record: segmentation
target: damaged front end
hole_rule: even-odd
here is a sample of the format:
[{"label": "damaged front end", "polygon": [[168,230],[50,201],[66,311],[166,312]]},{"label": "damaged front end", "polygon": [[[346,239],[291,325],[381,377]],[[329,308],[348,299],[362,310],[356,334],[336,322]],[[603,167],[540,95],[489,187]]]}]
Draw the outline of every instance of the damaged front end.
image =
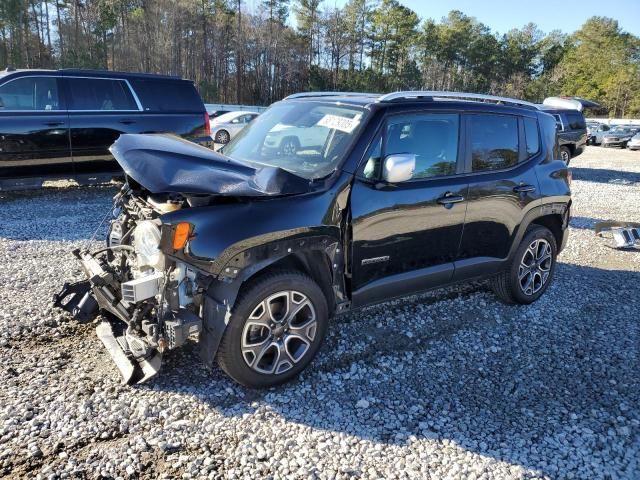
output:
[{"label": "damaged front end", "polygon": [[[88,279],[64,287],[54,300],[56,305],[83,321],[90,321],[100,312],[104,321],[97,328],[98,335],[115,361],[126,384],[145,381],[159,371],[162,353],[180,347],[190,339],[197,341],[203,362],[211,367],[231,314],[231,309],[243,281],[267,266],[297,253],[296,262],[304,264],[317,253],[323,259],[322,268],[310,269],[320,284],[327,277],[328,290],[345,304],[341,276],[343,261],[339,253],[339,227],[349,190],[347,185],[336,195],[305,195],[306,203],[297,200],[299,194],[311,192],[321,186],[277,167],[245,164],[182,140],[160,135],[122,135],[110,150],[125,172],[127,181],[114,200],[106,247],[96,251],[80,250],[73,251]],[[278,217],[279,222],[271,222],[275,202],[289,215]],[[254,222],[250,219],[270,219]]]},{"label": "damaged front end", "polygon": [[[176,199],[176,195],[151,196],[145,201],[130,192],[126,185],[116,197],[106,247],[95,252],[76,249],[73,253],[80,263],[87,277],[86,281],[66,285],[54,299],[55,305],[69,312],[80,321],[90,320],[101,310],[106,319],[97,326],[97,334],[114,360],[127,384],[142,382],[155,375],[160,369],[162,352],[179,347],[190,338],[197,340],[202,328],[201,312],[203,292],[196,287],[197,272],[184,263],[170,260],[162,250],[163,229],[159,217],[162,213],[180,208],[183,199]],[[182,241],[186,241],[189,233],[187,225],[186,237]]]}]

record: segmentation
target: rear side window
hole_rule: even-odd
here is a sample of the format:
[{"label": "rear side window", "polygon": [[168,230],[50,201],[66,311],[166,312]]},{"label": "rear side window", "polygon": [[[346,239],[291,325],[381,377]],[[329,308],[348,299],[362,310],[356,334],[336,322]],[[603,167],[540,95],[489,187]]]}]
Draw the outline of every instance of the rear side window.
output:
[{"label": "rear side window", "polygon": [[575,130],[582,129],[586,129],[586,123],[584,117],[581,112],[570,112],[566,113],[566,117],[568,121],[570,129]]},{"label": "rear side window", "polygon": [[203,102],[193,84],[187,81],[156,80],[146,79],[139,79],[130,81],[145,111],[166,112],[181,112],[200,113],[205,111]]},{"label": "rear side window", "polygon": [[53,111],[61,109],[60,108],[56,77],[25,77],[9,81],[0,87],[0,111],[4,110],[25,111]]},{"label": "rear side window", "polygon": [[472,162],[472,171],[477,172],[497,170],[511,167],[517,164],[519,155],[518,146],[518,125],[517,118],[513,116],[488,114],[470,115]]},{"label": "rear side window", "polygon": [[67,77],[70,95],[70,110],[101,111],[120,110],[139,110],[129,88],[125,81],[121,80],[86,78],[79,78]]},{"label": "rear side window", "polygon": [[526,143],[527,158],[537,154],[539,150],[539,139],[538,124],[537,120],[532,118],[523,117]]}]

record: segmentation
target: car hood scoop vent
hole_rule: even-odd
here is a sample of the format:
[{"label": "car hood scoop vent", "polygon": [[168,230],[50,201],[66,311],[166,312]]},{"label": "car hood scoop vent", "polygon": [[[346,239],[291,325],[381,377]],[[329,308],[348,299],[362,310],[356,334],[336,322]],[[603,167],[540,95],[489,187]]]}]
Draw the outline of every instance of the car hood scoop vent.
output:
[{"label": "car hood scoop vent", "polygon": [[309,181],[280,168],[267,166],[257,168],[245,163],[233,160],[212,150],[185,140],[173,135],[163,134],[123,134],[109,149],[126,174],[152,193],[172,193],[235,196],[265,196],[306,193],[310,188]]}]

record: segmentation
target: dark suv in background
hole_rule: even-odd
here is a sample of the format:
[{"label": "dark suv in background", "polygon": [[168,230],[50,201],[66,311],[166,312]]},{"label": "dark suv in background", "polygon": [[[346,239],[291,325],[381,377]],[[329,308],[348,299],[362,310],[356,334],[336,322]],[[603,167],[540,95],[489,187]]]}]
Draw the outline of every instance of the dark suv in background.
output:
[{"label": "dark suv in background", "polygon": [[0,185],[21,184],[39,183],[42,177],[82,175],[88,173],[120,171],[109,150],[109,146],[123,133],[144,133],[167,132],[189,138],[209,135],[209,122],[204,105],[192,82],[177,77],[115,72],[75,70],[23,70],[0,72]]},{"label": "dark suv in background", "polygon": [[[558,157],[554,118],[527,102],[500,97],[448,92],[400,92],[384,95],[337,93],[297,94],[271,106],[218,153],[182,140],[159,135],[122,135],[111,149],[127,174],[127,182],[116,198],[106,247],[95,252],[75,251],[89,280],[65,287],[56,300],[68,310],[86,317],[98,306],[105,315],[97,330],[128,383],[144,380],[159,371],[162,352],[181,347],[189,337],[199,342],[203,361],[211,366],[215,359],[234,380],[253,387],[272,386],[291,379],[310,363],[320,346],[332,316],[350,310],[461,281],[478,278],[490,279],[496,294],[506,302],[528,304],[541,297],[553,279],[557,254],[566,244],[571,201],[568,168]],[[306,139],[305,145],[286,152],[263,148],[271,135],[285,128]]]},{"label": "dark suv in background", "polygon": [[572,109],[563,109],[546,106],[540,107],[543,111],[552,115],[555,118],[558,135],[558,142],[560,150],[560,158],[568,164],[572,158],[581,154],[587,144],[588,135],[586,122],[584,116],[580,111]]}]

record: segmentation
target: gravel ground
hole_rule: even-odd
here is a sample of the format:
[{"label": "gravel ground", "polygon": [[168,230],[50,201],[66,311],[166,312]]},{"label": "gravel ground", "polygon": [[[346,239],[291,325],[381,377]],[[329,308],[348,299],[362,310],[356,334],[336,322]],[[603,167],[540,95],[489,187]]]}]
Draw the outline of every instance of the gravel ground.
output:
[{"label": "gravel ground", "polygon": [[168,355],[161,375],[148,384],[132,387],[120,386],[118,374],[90,325],[79,325],[50,307],[51,297],[65,279],[81,277],[69,250],[89,241],[95,228],[109,208],[113,187],[50,189],[28,193],[0,194],[0,385],[0,475],[15,478],[344,478],[495,479],[516,478],[640,479],[640,253],[612,250],[591,231],[598,219],[640,221],[640,153],[590,148],[573,162],[574,215],[568,247],[560,256],[555,284],[534,306],[504,306],[482,283],[465,285],[378,306],[336,318],[320,355],[299,381],[271,391],[252,391],[235,385],[219,371],[210,372],[201,367],[194,347]]}]

